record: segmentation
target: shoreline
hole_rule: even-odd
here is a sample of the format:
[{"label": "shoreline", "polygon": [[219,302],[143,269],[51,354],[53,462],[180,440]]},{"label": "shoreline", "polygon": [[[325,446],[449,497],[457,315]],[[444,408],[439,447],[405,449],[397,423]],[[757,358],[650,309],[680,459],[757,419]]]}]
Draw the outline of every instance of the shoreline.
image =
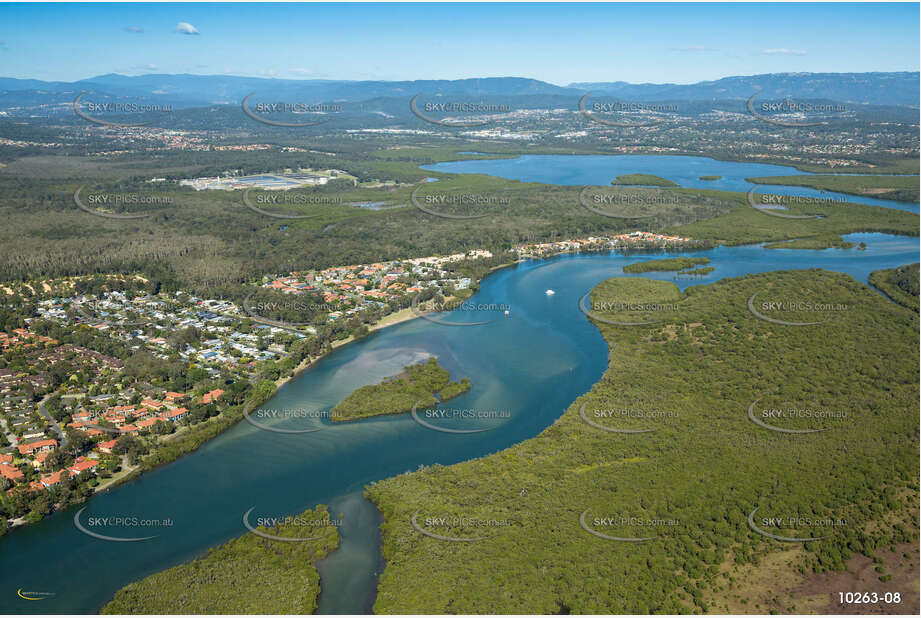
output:
[{"label": "shoreline", "polygon": [[[117,488],[126,482],[141,477],[144,473],[175,462],[222,434],[242,420],[242,413],[238,418],[230,419],[226,427],[210,438],[170,460],[161,462],[147,469],[141,462],[121,478],[112,479],[102,488],[97,488],[80,504],[84,504],[93,496],[100,492]],[[591,254],[623,252],[623,248],[599,248],[582,251],[565,250],[545,255],[520,258],[491,267],[476,283],[478,292],[480,283],[493,273],[529,261],[544,261],[567,255],[572,256],[583,254]],[[287,376],[277,379],[274,383],[275,387],[271,394],[259,405],[263,405],[275,397],[283,386],[312,367],[335,349],[358,341],[351,335],[346,338],[332,342],[328,351],[313,359],[305,359]],[[421,317],[409,308],[405,308],[389,314],[376,323],[368,327],[369,333]],[[681,253],[698,249],[694,247],[681,246],[672,248],[636,247],[637,252]],[[705,249],[721,246],[730,246],[759,245],[769,241],[761,241],[754,243],[742,243],[735,245],[722,240],[715,243],[713,247],[701,247]],[[8,531],[29,525],[26,521],[17,526],[9,526]],[[204,425],[221,417],[206,420]],[[892,235],[903,236],[903,234],[887,232]]]},{"label": "shoreline", "polygon": [[[296,377],[326,357],[336,349],[357,341],[352,334],[348,338],[333,341],[330,345],[330,350],[315,358],[303,360],[297,367],[295,367],[290,375],[280,378],[275,381],[276,388],[273,394],[265,401],[268,401],[277,394],[280,388],[291,381]],[[374,324],[368,327],[369,334],[376,331],[421,317],[413,312],[410,308],[405,308],[393,313],[389,314]],[[360,338],[363,339],[368,336]]]}]

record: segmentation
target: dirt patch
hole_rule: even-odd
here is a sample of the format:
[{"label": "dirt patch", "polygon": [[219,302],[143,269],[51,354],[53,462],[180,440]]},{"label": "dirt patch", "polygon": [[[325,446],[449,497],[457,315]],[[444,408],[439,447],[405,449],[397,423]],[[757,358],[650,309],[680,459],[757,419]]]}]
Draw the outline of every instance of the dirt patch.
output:
[{"label": "dirt patch", "polygon": [[878,195],[887,193],[897,190],[894,188],[881,188],[861,188],[859,193],[866,195]]},{"label": "dirt patch", "polygon": [[[896,552],[879,550],[876,555],[883,560],[884,573],[892,575],[889,582],[880,582],[879,577],[883,575],[875,570],[877,564],[863,555],[854,555],[847,563],[848,571],[802,576],[797,569],[804,555],[803,548],[792,548],[771,553],[762,558],[758,566],[747,565],[741,567],[730,562],[724,563],[720,569],[724,576],[721,582],[705,596],[710,613],[747,614],[823,614],[840,615],[871,614],[880,615],[919,614],[919,554],[917,545],[905,544],[896,547]],[[875,604],[853,603],[841,603],[839,593],[876,593],[882,601]],[[886,592],[900,594],[900,603],[882,603]]]},{"label": "dirt patch", "polygon": [[[809,576],[794,592],[794,597],[800,596],[826,600],[819,609],[821,613],[836,614],[908,614],[917,615],[919,611],[919,551],[916,545],[904,544],[896,547],[894,551],[877,551],[877,556],[883,560],[884,574],[891,575],[891,581],[881,582],[879,578],[883,575],[875,570],[877,564],[865,556],[855,555],[848,562],[848,571]],[[840,595],[840,593],[877,593],[881,600],[874,604],[841,602]],[[887,603],[883,600],[886,593],[900,593],[900,603]]]}]

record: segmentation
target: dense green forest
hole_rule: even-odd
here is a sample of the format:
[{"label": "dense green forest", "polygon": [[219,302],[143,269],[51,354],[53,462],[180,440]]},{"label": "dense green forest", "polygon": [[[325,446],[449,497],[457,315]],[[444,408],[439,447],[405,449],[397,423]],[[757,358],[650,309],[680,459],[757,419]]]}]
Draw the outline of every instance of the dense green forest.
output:
[{"label": "dense green forest", "polygon": [[703,257],[694,258],[684,257],[679,258],[669,258],[656,260],[652,260],[625,265],[622,272],[632,274],[656,271],[676,271],[686,269],[697,265],[710,263],[709,258]]},{"label": "dense green forest", "polygon": [[796,175],[747,178],[746,180],[758,184],[786,185],[816,188],[823,191],[831,191],[875,198],[917,203],[919,199],[919,177],[915,175],[892,176],[852,175]]},{"label": "dense green forest", "polygon": [[[255,151],[251,152],[163,152],[149,158],[131,154],[117,157],[44,156],[20,158],[0,170],[0,214],[6,222],[0,232],[5,251],[0,260],[0,280],[13,281],[102,273],[143,273],[154,285],[169,290],[182,288],[213,296],[217,292],[241,301],[242,289],[230,289],[271,273],[483,249],[502,254],[515,245],[641,230],[679,234],[711,243],[721,241],[736,244],[868,231],[917,235],[918,215],[869,206],[829,204],[790,207],[826,215],[822,220],[784,220],[752,210],[741,194],[709,190],[608,187],[619,203],[656,204],[652,217],[630,220],[601,216],[581,206],[578,188],[512,181],[486,176],[426,172],[417,166],[442,160],[472,157],[455,154],[459,148],[422,141],[416,147],[378,148],[357,142],[337,142],[310,152]],[[359,178],[359,187],[339,180],[322,187],[292,190],[280,204],[264,207],[274,214],[307,216],[311,218],[281,220],[254,212],[243,203],[241,191],[197,191],[176,185],[175,179],[226,173],[254,173],[302,168],[339,168]],[[411,205],[410,193],[426,176],[440,179],[423,186],[417,198],[474,195],[494,200],[475,209],[486,217],[459,221],[425,214]],[[127,203],[105,208],[109,215],[149,215],[141,219],[119,220],[95,216],[78,208],[73,195],[82,186],[82,196],[130,194],[159,200],[159,204]],[[388,207],[376,211],[355,204],[381,201]],[[446,214],[472,214],[448,204],[440,209]],[[508,156],[512,147],[490,147],[494,156]],[[263,192],[252,191],[249,199],[256,204]],[[154,176],[167,178],[167,182],[147,183]]]},{"label": "dense green forest", "polygon": [[846,241],[838,235],[833,234],[797,239],[768,243],[763,246],[768,249],[802,249],[821,250],[830,248],[843,249],[849,249],[855,246],[855,243]]},{"label": "dense green forest", "polygon": [[613,185],[623,185],[669,187],[677,187],[678,185],[672,181],[655,175],[638,173],[639,174],[626,174],[617,176],[617,178],[610,183]]},{"label": "dense green forest", "polygon": [[273,526],[253,526],[259,531],[271,536],[290,538],[317,537],[310,540],[294,542],[279,541],[259,536],[251,532],[210,550],[205,555],[190,562],[154,574],[119,590],[111,601],[101,609],[101,614],[313,614],[320,589],[319,575],[313,563],[338,548],[339,536],[326,507],[321,505],[291,518],[284,518]]},{"label": "dense green forest", "polygon": [[869,277],[870,284],[878,288],[894,301],[902,305],[913,309],[917,312],[919,308],[919,273],[919,263],[914,263],[896,268],[873,271]]},{"label": "dense green forest", "polygon": [[[914,213],[882,207],[843,203],[803,203],[791,201],[784,212],[795,215],[819,215],[819,219],[787,219],[771,216],[752,208],[742,196],[740,201],[745,204],[727,213],[712,218],[669,228],[665,232],[700,239],[718,239],[726,245],[737,245],[768,241],[818,238],[823,239],[858,232],[878,232],[910,236],[918,236],[919,216]],[[827,240],[821,240],[815,248],[827,248]]]},{"label": "dense green forest", "polygon": [[[917,540],[919,385],[916,313],[892,303],[847,275],[814,270],[764,273],[689,288],[664,322],[640,326],[618,326],[595,321],[611,348],[611,364],[600,381],[539,436],[489,456],[451,466],[430,466],[373,484],[365,491],[383,513],[383,551],[388,564],[381,576],[376,613],[653,613],[724,612],[744,569],[791,545],[756,533],[747,523],[756,508],[756,525],[769,533],[796,538],[826,538],[794,544],[806,550],[793,566],[802,575],[843,569],[849,557]],[[411,524],[413,513],[511,521],[511,525],[487,529],[476,542],[449,542],[420,535]],[[631,301],[638,293],[650,302],[671,302],[682,296],[670,281],[637,291],[619,279],[598,286],[591,294],[592,315],[607,318],[603,308]],[[757,318],[747,307],[753,294],[759,302],[807,300],[818,324],[804,327],[780,325]],[[752,607],[755,612],[795,612],[796,602],[778,590],[770,606]],[[779,429],[820,430],[806,435],[777,432],[754,423],[746,411],[753,412]],[[596,536],[580,524],[580,516],[591,530],[614,537],[653,538],[645,542],[620,542]],[[768,312],[775,318],[802,319],[804,312],[782,307]],[[647,411],[647,418],[611,416],[608,412],[625,409]],[[655,430],[640,434],[613,433],[602,428]],[[442,534],[460,537],[470,533],[455,525]],[[881,560],[876,571],[884,582],[889,567]]]},{"label": "dense green forest", "polygon": [[436,358],[433,357],[419,363],[405,367],[401,374],[386,379],[379,384],[360,387],[331,409],[330,418],[334,421],[344,421],[379,415],[404,413],[412,410],[417,404],[419,408],[435,406],[441,401],[446,401],[471,389],[470,380],[466,377],[458,382],[450,382],[450,373],[439,365]]}]

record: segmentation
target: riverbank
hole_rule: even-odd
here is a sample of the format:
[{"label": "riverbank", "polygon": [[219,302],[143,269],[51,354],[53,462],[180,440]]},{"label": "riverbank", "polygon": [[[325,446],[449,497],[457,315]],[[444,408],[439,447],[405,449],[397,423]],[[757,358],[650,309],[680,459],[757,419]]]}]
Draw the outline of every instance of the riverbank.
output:
[{"label": "riverbank", "polygon": [[[453,465],[425,467],[369,485],[366,493],[383,515],[384,559],[375,613],[595,613],[634,614],[712,612],[728,597],[713,565],[754,563],[777,550],[746,526],[746,515],[759,506],[766,517],[788,511],[817,513],[851,524],[831,531],[826,539],[810,545],[803,567],[806,572],[843,569],[844,548],[871,548],[908,541],[912,509],[884,497],[875,503],[882,511],[865,510],[865,484],[880,488],[882,497],[905,490],[915,494],[917,407],[915,317],[845,275],[814,269],[748,275],[694,288],[678,311],[661,322],[628,326],[593,322],[617,354],[600,380],[568,406],[556,422],[535,437],[489,455]],[[791,400],[846,414],[817,420],[781,419],[776,424],[799,429],[827,428],[804,443],[746,421],[745,411],[766,383],[774,387],[764,406]],[[815,328],[777,328],[749,312],[750,297],[767,291],[779,298],[816,297],[849,310],[825,312]],[[625,300],[600,284],[592,292],[592,306],[620,306]],[[612,541],[635,540],[628,555],[611,560]],[[784,387],[793,352],[804,360],[796,366],[797,385]],[[435,582],[423,577],[432,564],[450,564]],[[879,380],[871,367],[884,362],[889,380]],[[859,469],[863,474],[843,479],[835,470]],[[855,362],[854,349],[872,348],[862,362]],[[809,529],[783,530],[777,533],[808,537]],[[857,400],[884,406],[885,411],[854,404]],[[728,367],[724,358],[750,359]],[[695,590],[715,593],[707,602]],[[890,518],[899,525],[877,525]],[[505,584],[495,586],[497,572]]]},{"label": "riverbank", "polygon": [[[313,358],[306,359],[299,364],[289,376],[282,377],[275,381],[276,389],[286,384],[299,375],[323,359],[326,358],[331,351],[367,337],[367,335],[358,339],[351,335],[349,337],[339,340],[333,341],[330,345],[330,351]],[[377,322],[367,328],[369,334],[373,332],[411,320],[420,317],[419,315],[408,308],[387,315]]]},{"label": "riverbank", "polygon": [[[265,406],[280,409],[326,410],[359,386],[394,373],[423,354],[441,355],[457,375],[468,375],[476,385],[463,409],[510,410],[510,419],[476,424],[493,428],[470,438],[430,430],[407,418],[390,417],[325,428],[316,433],[284,435],[252,429],[248,424],[220,436],[191,456],[97,497],[88,509],[90,515],[170,516],[177,523],[154,543],[97,543],[74,529],[71,510],[1,540],[0,567],[7,572],[30,572],[37,589],[51,589],[57,594],[42,602],[48,613],[95,613],[121,586],[192,559],[242,533],[239,516],[254,504],[274,514],[297,513],[312,505],[339,502],[367,485],[422,467],[426,476],[455,465],[476,466],[493,452],[505,457],[505,473],[490,481],[518,506],[540,508],[542,496],[555,495],[554,505],[567,501],[555,484],[569,476],[595,479],[614,473],[620,483],[619,461],[592,460],[575,449],[569,470],[563,470],[544,489],[540,478],[519,478],[517,468],[539,471],[549,463],[543,455],[530,460],[508,455],[508,448],[546,432],[560,432],[560,413],[601,380],[610,354],[597,328],[578,310],[577,300],[600,281],[619,273],[624,264],[659,255],[627,256],[617,253],[565,255],[548,260],[526,260],[516,268],[496,270],[496,277],[485,277],[474,302],[516,302],[513,319],[478,328],[448,328],[424,321],[407,328],[385,330],[357,346],[346,346],[275,395]],[[709,280],[744,276],[748,272],[818,268],[847,273],[863,283],[871,271],[917,261],[917,239],[868,235],[850,239],[867,241],[868,251],[820,252],[767,251],[757,245],[720,248],[692,253],[692,256],[709,256],[718,267]],[[377,526],[358,533],[343,530],[343,555],[323,576],[324,613],[363,613],[367,599],[376,588],[373,580],[378,571]],[[445,502],[432,512],[421,511],[419,524],[436,533],[440,531],[425,524],[424,517],[475,515],[482,504]],[[412,544],[438,551],[439,541],[417,536],[404,519],[405,535]],[[606,436],[628,449],[627,457],[648,455],[638,442],[622,443],[629,437]],[[572,535],[582,534],[577,522],[574,529],[551,522],[565,546]],[[700,326],[688,341],[650,343],[656,352],[664,345],[693,344]],[[81,557],[93,551],[94,570],[86,573]],[[489,551],[493,539],[465,545]],[[451,429],[457,426],[450,419],[436,422]],[[744,522],[729,527],[745,534]],[[675,282],[682,290],[697,283]],[[651,273],[649,276],[670,279],[670,274]],[[752,293],[739,297],[740,309]],[[553,298],[544,295],[546,289],[557,290]],[[54,581],[54,588],[36,586]],[[378,511],[370,504],[362,512]]]}]

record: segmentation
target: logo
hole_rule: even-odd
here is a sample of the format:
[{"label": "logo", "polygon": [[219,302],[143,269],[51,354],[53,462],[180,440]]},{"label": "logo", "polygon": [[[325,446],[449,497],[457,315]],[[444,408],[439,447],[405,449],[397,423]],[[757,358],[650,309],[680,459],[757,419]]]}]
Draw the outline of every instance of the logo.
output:
[{"label": "logo", "polygon": [[[609,120],[593,115],[586,109],[585,102],[587,98],[592,94],[588,92],[580,98],[578,105],[580,113],[591,121],[602,124],[607,126],[623,128],[637,128],[659,124],[662,122],[657,120],[637,123],[627,122],[618,122]],[[636,109],[635,105],[626,105],[622,104],[606,105],[602,104],[593,106],[594,111],[626,111],[630,109]]]},{"label": "logo", "polygon": [[[413,205],[422,212],[437,217],[449,219],[477,219],[489,216],[489,213],[474,215],[456,215],[438,212],[422,206],[417,199],[417,195],[422,186],[422,184],[413,190],[410,198]],[[427,201],[434,203],[458,202],[464,204],[473,204],[477,203],[476,196],[470,196],[469,199],[449,200],[447,196],[426,196]],[[439,197],[443,199],[434,199]],[[464,199],[464,196],[459,197]]]},{"label": "logo", "polygon": [[[241,105],[242,111],[250,118],[264,124],[277,127],[294,128],[316,126],[328,122],[324,119],[316,122],[296,123],[269,120],[256,114],[250,109],[248,104],[249,100],[256,92],[252,92],[243,99]],[[289,104],[280,103],[276,104],[259,104],[258,108],[269,112],[292,111],[312,111],[312,107],[319,107],[300,104]]]},{"label": "logo", "polygon": [[[586,199],[585,192],[592,186],[587,186],[582,189],[579,195],[580,204],[588,210],[596,214],[610,218],[625,219],[637,219],[650,218],[656,216],[655,214],[637,215],[629,215],[615,214],[599,210],[590,204]],[[613,204],[619,202],[623,203],[625,201],[617,196],[607,196],[599,193],[594,196],[592,200],[605,204]]]},{"label": "logo", "polygon": [[[339,521],[330,519],[313,521],[304,519],[299,517],[288,517],[283,519],[275,518],[264,519],[260,518],[261,523],[257,525],[272,526],[276,526],[280,524],[295,526],[336,526],[341,525]],[[245,528],[256,535],[266,539],[283,542],[301,542],[321,539],[321,536],[307,537],[284,537],[273,535],[263,532],[252,526],[249,520],[249,516],[256,507],[254,506],[245,512],[242,517],[242,522]]]},{"label": "logo", "polygon": [[[458,434],[467,434],[478,433],[492,430],[493,428],[470,429],[466,430],[458,429],[453,429],[436,426],[425,421],[419,416],[417,409],[419,402],[416,402],[413,406],[411,412],[412,419],[418,424],[426,428],[445,433]],[[484,416],[473,410],[425,410],[426,414],[438,418],[482,418],[486,417],[491,418],[495,416]],[[501,417],[508,418],[509,414],[505,411],[500,412]]]},{"label": "logo", "polygon": [[584,412],[587,404],[583,403],[579,410],[579,414],[582,420],[587,424],[598,429],[614,433],[629,434],[647,433],[649,432],[656,431],[656,429],[620,429],[604,426],[589,419]]},{"label": "logo", "polygon": [[[508,111],[507,106],[491,106],[483,104],[461,103],[440,103],[436,104],[425,104],[426,111],[459,112],[464,112],[468,113],[482,111]],[[419,118],[427,122],[432,124],[450,128],[473,128],[488,125],[490,121],[464,123],[451,123],[439,120],[422,113],[418,108],[417,101],[423,93],[421,91],[410,100],[410,109],[413,114]],[[490,109],[494,107],[498,109]]]},{"label": "logo", "polygon": [[[585,306],[585,300],[591,295],[591,290],[580,299],[578,304],[581,311],[587,316],[593,320],[611,325],[622,326],[638,326],[654,324],[663,320],[636,322],[623,322],[606,319],[598,316]],[[621,309],[634,310],[656,310],[670,308],[674,308],[674,305],[644,304],[639,304],[619,303]]]},{"label": "logo", "polygon": [[[73,102],[73,108],[76,115],[92,123],[105,126],[118,127],[142,127],[150,124],[150,122],[138,123],[122,123],[107,121],[92,117],[80,108],[80,101],[87,91],[83,91],[77,96]],[[120,104],[114,104],[115,111],[147,111],[138,108],[136,105],[125,106]],[[108,104],[106,104],[105,108],[108,108]]]},{"label": "logo", "polygon": [[[242,195],[242,200],[245,206],[256,213],[266,216],[279,219],[304,219],[319,216],[318,214],[310,215],[289,215],[272,213],[257,207],[252,204],[249,199],[249,194],[253,187],[246,188]],[[273,203],[277,203],[277,196],[275,195],[268,196],[260,195],[258,199]]]},{"label": "logo", "polygon": [[764,208],[758,206],[754,198],[756,187],[753,186],[748,192],[747,197],[750,206],[756,210],[764,214],[776,217],[790,219],[819,219],[823,218],[822,215],[790,215],[776,212],[772,209]]},{"label": "logo", "polygon": [[[591,509],[586,509],[580,516],[579,521],[580,525],[584,530],[593,535],[603,539],[619,542],[629,542],[634,543],[650,541],[658,537],[622,537],[607,535],[597,531],[590,527],[586,521],[586,518]],[[625,521],[611,521],[615,518],[595,518],[596,525],[608,525],[630,523]]]},{"label": "logo", "polygon": [[44,600],[49,597],[56,594],[51,592],[37,591],[24,591],[21,587],[17,591],[17,596],[20,598],[31,601],[39,601]]},{"label": "logo", "polygon": [[[773,534],[761,529],[756,525],[754,517],[760,507],[756,507],[748,516],[748,526],[755,532],[765,537],[784,542],[805,542],[816,541],[828,538],[828,535],[817,537],[790,537]],[[783,518],[762,518],[762,525],[773,525],[779,527],[787,527],[789,522]],[[807,525],[812,525],[812,521],[804,518],[795,518],[795,523]]]},{"label": "logo", "polygon": [[[759,292],[756,292],[749,298],[747,303],[749,311],[756,317],[765,321],[777,324],[795,326],[806,326],[822,324],[829,320],[809,322],[798,322],[781,320],[767,316],[755,309],[754,300]],[[776,308],[780,309],[789,308],[790,303],[762,303],[762,308]],[[811,309],[813,304],[807,303],[800,303],[801,307],[792,307],[794,308]]]},{"label": "logo", "polygon": [[[754,100],[760,92],[760,88],[747,100],[747,107],[751,115],[757,119],[767,123],[786,128],[804,128],[824,125],[829,123],[823,122],[794,122],[777,120],[761,114],[756,111],[754,105]],[[762,111],[800,112],[809,111],[844,111],[842,110],[829,110],[807,104],[798,104],[788,99],[782,103],[778,104],[761,104]]]},{"label": "logo", "polygon": [[[166,525],[172,525],[171,519],[167,524],[158,520],[153,521],[145,520],[140,520],[135,517],[130,517],[126,518],[122,517],[96,517],[88,519],[88,525],[96,525],[143,526],[163,523]],[[75,513],[73,520],[75,527],[81,532],[89,536],[102,540],[113,542],[134,542],[143,541],[155,538],[157,535],[142,537],[134,537],[130,538],[109,536],[93,532],[89,530],[80,523],[80,516],[87,507],[84,507]]]},{"label": "logo", "polygon": [[[130,322],[121,322],[109,320],[99,317],[95,317],[86,312],[83,307],[84,303],[78,304],[74,303],[75,308],[77,313],[87,321],[95,323],[102,323],[110,326],[122,328],[120,327],[138,326],[148,324],[144,321]],[[97,311],[105,311],[105,307],[100,306],[97,300],[93,307]]]},{"label": "logo", "polygon": [[[80,193],[85,186],[81,186],[74,192],[74,202],[80,209],[90,214],[104,218],[125,220],[130,219],[138,219],[148,217],[151,213],[138,214],[134,215],[123,215],[100,212],[85,205],[81,199]],[[98,200],[94,200],[96,203],[105,204],[109,201],[101,199],[113,196],[91,196],[91,198],[99,198]],[[111,204],[119,203],[119,200],[113,198]]]},{"label": "logo", "polygon": [[[748,416],[751,421],[762,427],[773,431],[792,434],[804,434],[820,432],[828,429],[829,428],[811,429],[789,429],[777,427],[769,424],[757,418],[754,412],[754,409],[761,397],[759,397],[748,407]],[[779,416],[782,414],[778,413],[773,416]]]},{"label": "logo", "polygon": [[[425,525],[431,527],[451,527],[472,528],[505,527],[510,525],[509,520],[489,519],[484,519],[473,517],[426,517],[424,521]],[[473,542],[482,540],[487,537],[457,537],[437,534],[423,528],[417,521],[418,509],[411,517],[410,523],[415,530],[425,536],[447,542]]]},{"label": "logo", "polygon": [[[475,326],[487,324],[494,321],[494,319],[482,321],[468,322],[454,322],[431,316],[429,312],[420,310],[418,303],[418,295],[415,295],[410,304],[410,308],[414,315],[431,322],[443,325],[454,326]],[[508,306],[487,304],[482,305],[465,301],[456,304],[455,306],[443,306],[438,308],[443,312],[449,310],[458,310],[477,311],[488,310],[492,308],[499,310],[507,310]]]},{"label": "logo", "polygon": [[[244,409],[243,415],[244,419],[252,425],[262,430],[282,434],[298,434],[311,433],[321,431],[324,427],[305,429],[283,429],[265,425],[255,420],[252,415],[253,409],[248,406]],[[322,415],[321,413],[307,410],[259,410],[255,415],[268,418],[301,418],[312,417],[317,418]]]},{"label": "logo", "polygon": [[[289,322],[282,320],[277,320],[264,317],[254,312],[250,306],[249,301],[256,292],[254,291],[243,299],[242,305],[244,312],[255,321],[261,323],[278,328],[284,329],[300,333],[297,327],[309,326],[310,322]],[[257,303],[258,306],[280,305],[280,303]],[[298,309],[296,305],[290,308]],[[307,308],[305,305],[303,308]]]}]

